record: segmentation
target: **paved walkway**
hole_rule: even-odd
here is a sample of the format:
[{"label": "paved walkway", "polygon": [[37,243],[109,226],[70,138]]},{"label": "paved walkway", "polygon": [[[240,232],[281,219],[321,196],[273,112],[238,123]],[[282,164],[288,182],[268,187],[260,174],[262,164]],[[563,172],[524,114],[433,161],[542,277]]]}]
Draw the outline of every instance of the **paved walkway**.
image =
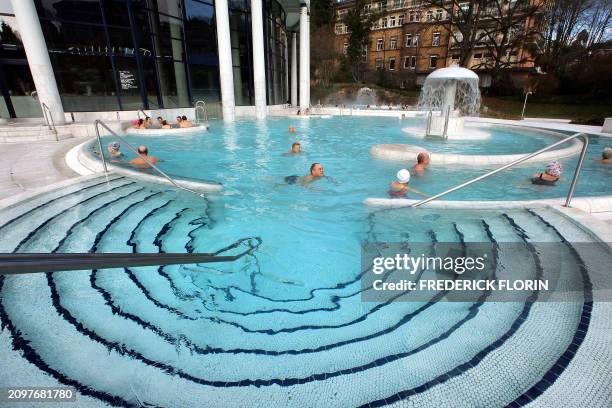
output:
[{"label": "paved walkway", "polygon": [[80,176],[71,170],[64,162],[65,153],[74,146],[83,142],[83,139],[72,138],[58,142],[51,141],[5,144],[0,144],[0,199],[7,198],[22,192],[34,190],[62,180]]}]

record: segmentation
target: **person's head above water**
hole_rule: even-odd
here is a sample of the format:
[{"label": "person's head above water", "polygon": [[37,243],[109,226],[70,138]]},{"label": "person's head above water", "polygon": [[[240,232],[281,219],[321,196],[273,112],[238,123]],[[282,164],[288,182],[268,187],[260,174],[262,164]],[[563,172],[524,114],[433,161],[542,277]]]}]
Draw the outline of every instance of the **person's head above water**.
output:
[{"label": "person's head above water", "polygon": [[176,118],[176,122],[179,123],[180,123],[182,119],[181,116],[177,116]]},{"label": "person's head above water", "polygon": [[164,121],[162,117],[160,116],[157,117],[157,122],[160,124]]},{"label": "person's head above water", "polygon": [[140,145],[137,150],[138,150],[138,153],[142,155],[148,155],[148,148],[144,145]]},{"label": "person's head above water", "polygon": [[417,164],[423,166],[421,167],[426,167],[430,162],[430,157],[428,153],[424,152],[420,152],[417,156]]},{"label": "person's head above water", "polygon": [[181,118],[182,121],[187,121],[187,118],[184,114]]},{"label": "person's head above water", "polygon": [[602,159],[605,160],[612,160],[612,146],[607,146],[609,147],[605,147],[602,152]]},{"label": "person's head above water", "polygon": [[119,143],[115,141],[108,144],[108,150],[111,152],[118,152],[120,148],[120,144]]},{"label": "person's head above water", "polygon": [[556,161],[554,161],[547,164],[544,172],[553,177],[557,177],[557,178],[561,176],[563,169],[563,167],[561,163]]},{"label": "person's head above water", "polygon": [[323,177],[324,175],[324,170],[323,166],[319,163],[313,163],[310,167],[310,175],[314,177]]},{"label": "person's head above water", "polygon": [[145,121],[146,121],[147,124],[151,124],[152,122],[152,118],[147,116]]},{"label": "person's head above water", "polygon": [[403,184],[407,184],[410,180],[411,175],[410,174],[409,170],[405,169],[402,169],[398,171],[396,175],[397,179],[397,182]]},{"label": "person's head above water", "polygon": [[298,142],[294,142],[291,147],[291,152],[294,153],[300,153],[301,151],[301,144]]}]

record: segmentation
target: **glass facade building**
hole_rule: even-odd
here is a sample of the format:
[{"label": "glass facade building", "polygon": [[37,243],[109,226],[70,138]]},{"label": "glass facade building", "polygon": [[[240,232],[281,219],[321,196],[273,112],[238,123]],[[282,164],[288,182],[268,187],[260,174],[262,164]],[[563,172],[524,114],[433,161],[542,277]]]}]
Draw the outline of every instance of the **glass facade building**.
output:
[{"label": "glass facade building", "polygon": [[[214,0],[34,0],[62,103],[64,111],[106,111],[192,107],[196,100],[220,101],[220,86]],[[0,0],[0,84],[4,100],[0,107],[1,117],[40,116],[40,109],[34,99],[29,96],[34,89],[26,58],[10,8],[10,0]],[[263,5],[267,92],[268,104],[283,104],[286,100],[286,13],[276,0],[264,0]],[[250,0],[229,0],[232,57],[236,105],[254,105]],[[23,96],[24,101],[17,103],[15,96]]]}]

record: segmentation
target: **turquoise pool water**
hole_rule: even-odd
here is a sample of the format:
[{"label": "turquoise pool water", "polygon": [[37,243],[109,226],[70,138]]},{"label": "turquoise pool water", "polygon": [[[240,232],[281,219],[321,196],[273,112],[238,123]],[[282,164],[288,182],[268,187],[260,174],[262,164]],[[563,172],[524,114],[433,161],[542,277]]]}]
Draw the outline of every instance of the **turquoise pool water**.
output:
[{"label": "turquoise pool water", "polygon": [[[512,154],[532,152],[554,142],[557,138],[546,133],[507,127],[476,128],[492,133],[488,141],[445,141],[412,137],[401,130],[408,126],[417,126],[422,120],[404,121],[390,118],[335,117],[327,119],[297,119],[271,118],[264,122],[239,121],[229,126],[213,120],[209,132],[187,136],[127,136],[128,141],[135,144],[146,143],[152,154],[164,160],[160,167],[170,173],[181,176],[221,181],[227,191],[222,199],[230,206],[252,208],[263,211],[292,205],[298,197],[307,201],[314,196],[319,205],[339,208],[358,207],[366,197],[385,197],[390,182],[394,180],[397,170],[403,167],[410,168],[413,164],[387,161],[371,157],[369,150],[374,144],[403,143],[423,146],[431,151],[450,152],[461,154]],[[528,180],[531,175],[542,170],[546,162],[516,167],[447,196],[446,200],[520,200],[561,197],[566,195],[577,158],[561,160],[566,168],[563,177],[554,187],[533,186]],[[496,167],[437,166],[433,162],[424,177],[414,176],[410,186],[431,195],[440,192],[479,175]],[[592,196],[612,194],[612,167],[595,163],[592,159],[599,158],[606,141],[591,136],[591,145],[576,192],[577,196]],[[283,177],[290,175],[306,175],[312,162],[322,162],[327,175],[336,179],[338,186],[324,181],[315,183],[309,192],[297,186],[283,186]],[[301,141],[304,153],[298,156],[284,156],[294,141]],[[297,127],[296,133],[290,133],[286,130],[291,123]]]},{"label": "turquoise pool water", "polygon": [[[588,240],[590,235],[559,214],[545,210],[477,211],[445,211],[429,209],[375,210],[363,205],[364,197],[383,197],[399,165],[371,158],[368,150],[373,143],[407,142],[398,120],[343,118],[337,119],[239,121],[231,127],[212,121],[210,132],[187,137],[127,137],[131,144],[146,143],[165,171],[187,177],[223,181],[225,191],[201,198],[183,191],[142,183],[115,175],[92,179],[34,198],[15,207],[0,210],[0,252],[212,252],[242,239],[257,243],[253,252],[232,263],[110,269],[0,277],[0,365],[6,368],[0,376],[0,386],[55,383],[76,387],[82,406],[242,407],[246,406],[311,407],[377,407],[408,400],[414,407],[457,406],[459,401],[487,407],[520,406],[538,398],[564,374],[588,332],[592,306],[591,302],[533,303],[540,294],[533,292],[519,302],[486,302],[488,293],[483,292],[477,302],[442,302],[442,291],[427,302],[412,301],[409,292],[403,302],[362,303],[360,248],[363,243],[424,243],[432,247],[439,242],[526,242],[524,258],[499,250],[495,272],[500,279],[518,272],[525,278],[554,277],[560,272],[540,243]],[[534,170],[529,167],[453,198],[526,197],[533,193],[512,185]],[[474,176],[483,169],[432,169],[424,178],[415,177],[414,187],[432,193]],[[319,180],[308,188],[284,183],[284,176],[305,174],[313,161],[321,162],[334,181]],[[305,154],[297,156],[284,155],[294,140],[301,140]],[[590,264],[578,254],[567,259],[569,266]],[[591,284],[587,272],[578,277],[588,297]],[[296,135],[285,131],[290,122],[298,127]],[[590,168],[594,178],[602,177],[599,167]],[[608,395],[594,404],[609,407]],[[564,195],[565,180],[553,196]],[[525,262],[535,256],[538,263]]]},{"label": "turquoise pool water", "polygon": [[[246,406],[319,407],[378,407],[408,399],[414,407],[473,405],[491,407],[520,406],[537,398],[564,375],[590,329],[591,302],[537,303],[538,293],[525,294],[524,302],[486,302],[489,293],[483,291],[476,302],[442,302],[444,292],[437,293],[429,302],[413,302],[409,293],[401,301],[373,303],[361,302],[360,244],[382,242],[425,243],[433,247],[438,242],[526,242],[524,257],[501,250],[496,258],[496,277],[554,278],[560,272],[540,243],[586,239],[587,234],[561,215],[546,211],[441,211],[422,209],[370,211],[366,207],[343,203],[324,190],[285,190],[282,211],[261,193],[227,199],[202,199],[187,193],[113,176],[67,187],[0,211],[0,252],[211,252],[244,238],[257,237],[262,241],[252,254],[232,263],[90,270],[44,274],[0,276],[0,387],[22,384],[70,385],[76,389],[78,406],[242,407]],[[567,266],[590,263],[577,255],[567,259]],[[589,277],[585,274],[578,277],[583,283],[585,296],[589,296]],[[609,396],[599,396],[593,406],[608,406]],[[535,256],[540,263],[526,262]]]}]

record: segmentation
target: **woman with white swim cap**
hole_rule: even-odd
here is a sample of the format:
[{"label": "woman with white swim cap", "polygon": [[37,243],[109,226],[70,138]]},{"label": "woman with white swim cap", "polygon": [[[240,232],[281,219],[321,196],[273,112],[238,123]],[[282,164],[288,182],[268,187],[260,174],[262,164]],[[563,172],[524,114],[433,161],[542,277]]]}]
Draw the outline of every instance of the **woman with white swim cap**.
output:
[{"label": "woman with white swim cap", "polygon": [[427,195],[417,190],[410,188],[408,184],[411,176],[409,170],[405,169],[401,169],[396,173],[397,180],[391,183],[391,188],[388,193],[391,198],[407,198],[408,191],[411,191],[425,197],[429,197]]}]

